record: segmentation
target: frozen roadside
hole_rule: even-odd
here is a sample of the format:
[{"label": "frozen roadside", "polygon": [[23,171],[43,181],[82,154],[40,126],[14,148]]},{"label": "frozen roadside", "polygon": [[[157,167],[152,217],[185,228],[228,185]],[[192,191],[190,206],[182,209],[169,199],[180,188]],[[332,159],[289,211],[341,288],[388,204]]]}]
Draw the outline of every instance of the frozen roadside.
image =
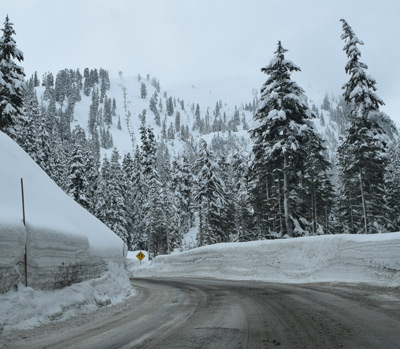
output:
[{"label": "frozen roadside", "polygon": [[141,263],[134,261],[128,264],[129,273],[131,277],[175,277],[208,278],[232,280],[249,280],[284,283],[314,283],[323,282],[362,283],[381,286],[400,287],[400,232],[393,233],[362,235],[336,235],[314,236],[290,239],[270,240],[235,243],[222,243],[193,249],[185,252],[159,256],[152,261]]},{"label": "frozen roadside", "polygon": [[65,320],[78,315],[95,311],[101,307],[118,304],[122,302],[127,298],[135,295],[135,292],[131,285],[124,268],[115,264],[110,262],[108,266],[108,271],[100,277],[95,279],[85,281],[57,290],[47,291],[35,290],[20,284],[17,292],[11,290],[4,294],[0,295],[0,333],[6,333],[13,330],[24,330],[52,322]]}]

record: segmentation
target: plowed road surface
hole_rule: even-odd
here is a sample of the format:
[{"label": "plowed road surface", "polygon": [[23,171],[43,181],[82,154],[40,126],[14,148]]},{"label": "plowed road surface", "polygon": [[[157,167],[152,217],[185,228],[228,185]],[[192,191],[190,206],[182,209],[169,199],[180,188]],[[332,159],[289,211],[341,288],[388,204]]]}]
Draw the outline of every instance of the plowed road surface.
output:
[{"label": "plowed road surface", "polygon": [[323,284],[301,285],[287,285],[240,281],[227,281],[203,279],[169,279],[133,279],[132,283],[137,290],[137,295],[118,306],[103,308],[96,312],[31,330],[14,332],[1,340],[5,348],[133,348],[230,348],[277,348],[400,348],[400,289],[360,285]]}]

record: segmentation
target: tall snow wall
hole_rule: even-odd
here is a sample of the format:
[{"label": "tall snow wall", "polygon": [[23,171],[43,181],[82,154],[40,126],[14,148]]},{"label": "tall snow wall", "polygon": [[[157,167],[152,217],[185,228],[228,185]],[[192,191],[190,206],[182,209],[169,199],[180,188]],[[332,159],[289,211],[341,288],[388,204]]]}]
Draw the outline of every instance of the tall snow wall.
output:
[{"label": "tall snow wall", "polygon": [[24,253],[26,238],[26,231],[22,223],[18,224],[13,224],[10,222],[3,221],[0,225],[0,294],[8,290],[14,285],[18,285],[20,278],[20,267],[24,262]]},{"label": "tall snow wall", "polygon": [[[4,293],[21,283],[25,284],[25,275],[29,287],[41,289],[52,289],[64,287],[73,283],[97,277],[106,271],[109,261],[119,264],[124,263],[127,248],[122,240],[107,227],[64,193],[31,158],[13,141],[0,131],[0,162],[2,166],[0,173],[0,293]],[[26,220],[26,226],[23,225],[21,179],[23,177]],[[25,267],[25,250],[27,263]]]}]

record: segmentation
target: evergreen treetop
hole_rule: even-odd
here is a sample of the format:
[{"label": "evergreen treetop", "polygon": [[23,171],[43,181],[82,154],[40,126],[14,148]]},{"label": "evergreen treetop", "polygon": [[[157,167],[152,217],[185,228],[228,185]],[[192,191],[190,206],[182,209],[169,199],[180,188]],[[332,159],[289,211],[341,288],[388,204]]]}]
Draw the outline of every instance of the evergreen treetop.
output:
[{"label": "evergreen treetop", "polygon": [[355,117],[369,117],[368,113],[372,111],[378,111],[380,106],[385,104],[375,93],[376,89],[376,81],[370,76],[365,73],[368,68],[366,64],[360,61],[361,53],[357,46],[365,44],[355,35],[353,30],[345,20],[341,19],[343,30],[341,37],[345,42],[344,50],[349,60],[348,61],[345,67],[346,73],[350,75],[349,81],[343,85],[344,92],[343,95],[346,102],[352,104],[352,115]]},{"label": "evergreen treetop", "polygon": [[16,133],[13,129],[18,122],[18,120],[23,118],[23,86],[25,74],[22,67],[17,64],[16,61],[21,62],[24,58],[23,53],[16,47],[16,42],[12,36],[16,34],[7,14],[4,24],[3,33],[0,39],[0,130],[4,130],[12,135]]}]

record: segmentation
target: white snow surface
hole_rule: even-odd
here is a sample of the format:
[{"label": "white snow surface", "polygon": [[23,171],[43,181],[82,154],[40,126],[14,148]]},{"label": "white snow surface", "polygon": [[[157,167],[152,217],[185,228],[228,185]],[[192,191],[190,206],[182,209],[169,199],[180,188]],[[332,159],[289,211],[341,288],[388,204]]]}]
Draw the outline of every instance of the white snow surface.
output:
[{"label": "white snow surface", "polygon": [[394,287],[400,287],[400,232],[393,233],[366,235],[337,235],[315,236],[290,239],[257,241],[237,243],[227,243],[201,247],[188,251],[165,256],[158,256],[154,260],[143,263],[129,263],[129,272],[132,277],[188,277],[213,278],[235,280],[253,280],[269,282],[290,283],[334,282],[357,283],[364,283]]},{"label": "white snow surface", "polygon": [[[126,249],[123,241],[107,227],[84,209],[58,187],[34,161],[13,141],[6,135],[0,131],[0,162],[2,166],[0,173],[0,293],[7,291],[12,285],[16,286],[24,273],[23,260],[25,245],[27,249],[28,286],[45,289],[58,288],[71,283],[97,277],[106,270],[106,263],[111,260],[122,265]],[[26,216],[26,229],[22,222],[21,178],[23,178]]]},{"label": "white snow surface", "polygon": [[93,311],[103,306],[118,304],[127,298],[135,295],[135,292],[130,283],[125,270],[123,266],[110,262],[108,266],[108,271],[98,278],[71,285],[60,290],[48,291],[35,290],[20,283],[18,292],[10,291],[0,296],[1,311],[0,312],[0,334],[12,330],[24,330],[55,321],[65,320],[77,315]]}]

